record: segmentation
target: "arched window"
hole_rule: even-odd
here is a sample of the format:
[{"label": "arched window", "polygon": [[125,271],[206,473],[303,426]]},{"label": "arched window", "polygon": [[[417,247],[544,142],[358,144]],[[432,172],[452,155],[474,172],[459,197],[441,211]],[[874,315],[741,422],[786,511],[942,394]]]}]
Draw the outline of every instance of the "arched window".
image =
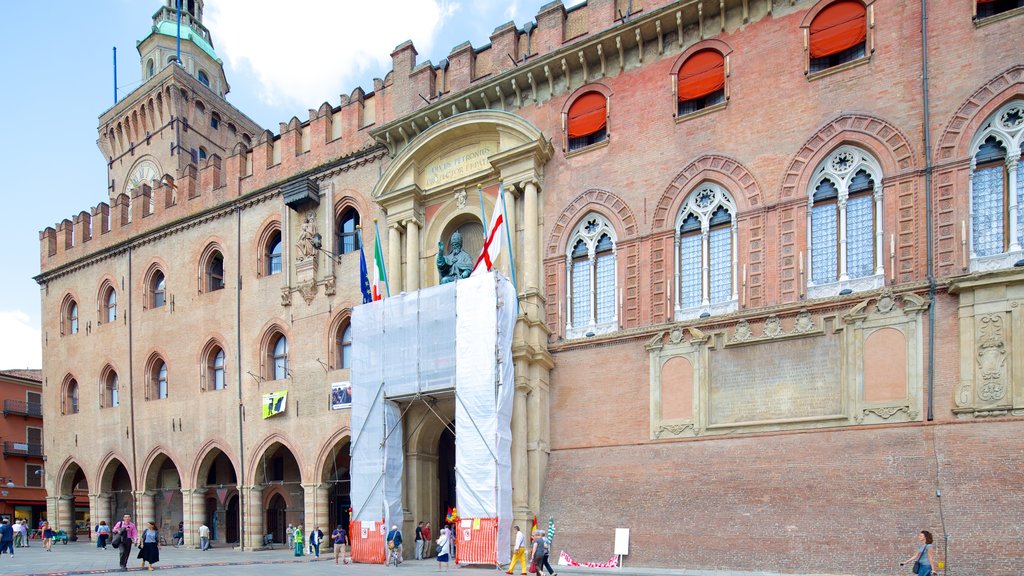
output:
[{"label": "arched window", "polygon": [[1024,0],[977,0],[976,5],[976,19],[982,19],[1019,8],[1024,8]]},{"label": "arched window", "polygon": [[569,151],[578,150],[600,142],[606,140],[608,135],[607,126],[607,98],[599,92],[591,91],[583,94],[576,99],[569,108],[566,119],[568,146]]},{"label": "arched window", "polygon": [[211,292],[221,290],[225,287],[224,276],[224,259],[220,252],[215,250],[208,255],[204,271],[206,283],[206,291]]},{"label": "arched window", "polygon": [[149,59],[147,63],[147,67],[146,78],[150,78],[154,75],[155,71],[155,65],[153,59]]},{"label": "arched window", "polygon": [[344,369],[350,369],[352,361],[352,332],[351,323],[346,321],[340,327],[336,335],[337,359],[337,368]]},{"label": "arched window", "polygon": [[114,370],[110,369],[105,374],[102,381],[103,389],[103,401],[102,405],[105,407],[115,407],[119,405],[119,401],[118,378],[117,374]]},{"label": "arched window", "polygon": [[69,378],[65,384],[64,405],[64,414],[75,414],[79,413],[79,386],[77,382],[74,378]]},{"label": "arched window", "polygon": [[275,231],[270,237],[267,245],[265,258],[266,264],[266,274],[269,275],[279,274],[282,270],[282,243],[280,231]]},{"label": "arched window", "polygon": [[349,208],[342,213],[337,222],[337,238],[338,254],[347,254],[356,251],[360,245],[360,236],[357,228],[360,223],[360,219],[358,211],[353,208]]},{"label": "arched window", "polygon": [[206,368],[207,388],[213,390],[223,390],[226,384],[225,377],[225,367],[226,357],[222,348],[218,346],[214,346],[209,352],[206,359]]},{"label": "arched window", "polygon": [[220,117],[217,112],[212,112],[210,116],[210,127],[214,130],[219,129]]},{"label": "arched window", "polygon": [[816,168],[809,189],[809,269],[808,296],[815,297],[834,295],[845,288],[857,291],[876,288],[882,285],[884,272],[881,254],[882,234],[881,224],[882,206],[881,168],[871,155],[853,146],[841,146]]},{"label": "arched window", "polygon": [[972,172],[970,184],[971,236],[971,270],[1008,267],[1020,259],[1024,245],[1024,165],[1019,161],[1024,148],[1024,101],[1014,101],[1002,107],[983,124],[972,146]]},{"label": "arched window", "polygon": [[272,346],[269,360],[271,368],[270,372],[273,380],[282,380],[288,378],[288,344],[287,339],[283,334],[279,334],[272,341]]},{"label": "arched window", "polygon": [[700,50],[689,56],[679,69],[677,86],[678,112],[679,116],[690,114],[715,105],[725,102],[725,59],[721,52],[713,49]]},{"label": "arched window", "polygon": [[103,312],[102,316],[106,323],[112,323],[116,320],[117,312],[117,295],[115,290],[112,286],[108,286],[105,291],[103,302]]},{"label": "arched window", "polygon": [[197,76],[199,81],[203,84],[208,87],[210,86],[210,81],[208,76],[206,72],[202,70],[199,70]]},{"label": "arched window", "polygon": [[166,399],[168,396],[168,385],[167,364],[161,359],[157,358],[151,364],[149,375],[149,399]]},{"label": "arched window", "polygon": [[730,195],[719,185],[709,182],[703,184],[691,193],[684,204],[676,222],[677,269],[676,314],[677,319],[693,318],[706,314],[718,314],[735,310],[737,306],[736,267],[736,206]]},{"label": "arched window", "polygon": [[567,321],[567,336],[571,338],[609,332],[617,329],[617,309],[616,305],[617,283],[615,251],[615,232],[607,220],[596,214],[589,214],[577,227],[568,245],[567,259],[569,315]]},{"label": "arched window", "polygon": [[78,322],[79,318],[78,306],[75,301],[71,301],[68,307],[67,318],[68,330],[69,334],[77,334],[79,326]]},{"label": "arched window", "polygon": [[199,160],[203,160],[207,159],[208,155],[207,151],[204,147],[200,147],[198,150],[198,158]]},{"label": "arched window", "polygon": [[866,7],[858,0],[840,0],[831,4],[819,12],[811,23],[809,30],[809,69],[811,73],[823,71],[831,67],[862,58],[866,55],[867,22]]},{"label": "arched window", "polygon": [[149,294],[150,304],[152,308],[159,308],[164,306],[166,302],[165,277],[162,271],[158,270],[152,274],[149,285]]}]

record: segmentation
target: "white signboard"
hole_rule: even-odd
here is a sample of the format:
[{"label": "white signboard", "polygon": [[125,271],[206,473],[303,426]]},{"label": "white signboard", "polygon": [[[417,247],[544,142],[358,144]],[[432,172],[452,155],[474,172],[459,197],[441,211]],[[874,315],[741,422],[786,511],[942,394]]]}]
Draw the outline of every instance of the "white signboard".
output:
[{"label": "white signboard", "polygon": [[628,555],[629,535],[629,528],[615,528],[614,555],[619,556],[624,555]]}]

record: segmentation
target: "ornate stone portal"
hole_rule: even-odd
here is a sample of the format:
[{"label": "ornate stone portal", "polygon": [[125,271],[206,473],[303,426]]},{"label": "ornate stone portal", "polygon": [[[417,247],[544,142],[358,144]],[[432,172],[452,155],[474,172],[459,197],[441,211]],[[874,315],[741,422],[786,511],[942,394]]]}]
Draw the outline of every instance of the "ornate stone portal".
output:
[{"label": "ornate stone portal", "polygon": [[[375,187],[373,196],[387,214],[388,273],[393,293],[399,289],[410,291],[464,277],[471,271],[477,255],[462,252],[461,239],[452,238],[452,250],[445,255],[443,238],[465,223],[482,219],[476,201],[467,201],[467,190],[483,186],[482,201],[488,214],[501,207],[498,181],[503,180],[508,221],[513,250],[503,249],[494,267],[510,276],[509,253],[514,253],[520,315],[516,324],[512,352],[515,365],[515,392],[512,420],[512,469],[514,521],[523,526],[538,512],[548,456],[548,383],[553,361],[548,349],[548,331],[543,321],[544,297],[541,276],[540,240],[544,226],[539,196],[545,164],[553,153],[548,138],[524,118],[491,109],[456,115],[432,126],[403,147],[386,136],[388,126],[382,127],[377,136],[392,149],[394,159]],[[405,533],[413,533],[415,519],[435,517],[437,501],[438,441],[443,426],[435,433],[419,433],[406,441]],[[454,419],[454,403],[440,399],[429,419]],[[411,404],[405,418],[408,429],[417,429],[416,408]]]}]

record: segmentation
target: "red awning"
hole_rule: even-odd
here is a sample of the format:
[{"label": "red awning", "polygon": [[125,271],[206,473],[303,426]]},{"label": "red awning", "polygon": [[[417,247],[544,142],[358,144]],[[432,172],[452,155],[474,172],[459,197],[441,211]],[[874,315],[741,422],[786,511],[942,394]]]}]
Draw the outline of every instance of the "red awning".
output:
[{"label": "red awning", "polygon": [[570,107],[568,113],[568,137],[573,138],[588,136],[606,127],[606,98],[598,92],[589,92],[577,98]]},{"label": "red awning", "polygon": [[724,56],[716,50],[707,49],[696,52],[685,61],[678,73],[678,88],[677,93],[679,101],[691,100],[711,94],[723,88],[725,80],[724,63]]},{"label": "red awning", "polygon": [[835,54],[853,47],[865,41],[866,37],[866,10],[863,4],[856,0],[841,0],[830,5],[819,13],[814,19],[810,27],[810,58],[819,58]]}]

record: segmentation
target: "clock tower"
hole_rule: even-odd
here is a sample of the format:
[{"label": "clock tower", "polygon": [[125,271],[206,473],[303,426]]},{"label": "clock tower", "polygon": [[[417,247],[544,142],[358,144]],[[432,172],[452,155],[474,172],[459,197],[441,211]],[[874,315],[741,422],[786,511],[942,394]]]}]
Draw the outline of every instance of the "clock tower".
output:
[{"label": "clock tower", "polygon": [[[98,130],[98,145],[108,164],[108,193],[112,202],[123,193],[130,201],[139,185],[179,179],[186,171],[196,170],[215,158],[223,159],[242,147],[247,149],[263,129],[225,99],[229,89],[222,61],[216,54],[210,32],[203,24],[204,0],[165,0],[155,14],[150,32],[136,44],[140,57],[141,85],[100,116]],[[180,53],[179,48],[179,18],[180,22]]]}]

